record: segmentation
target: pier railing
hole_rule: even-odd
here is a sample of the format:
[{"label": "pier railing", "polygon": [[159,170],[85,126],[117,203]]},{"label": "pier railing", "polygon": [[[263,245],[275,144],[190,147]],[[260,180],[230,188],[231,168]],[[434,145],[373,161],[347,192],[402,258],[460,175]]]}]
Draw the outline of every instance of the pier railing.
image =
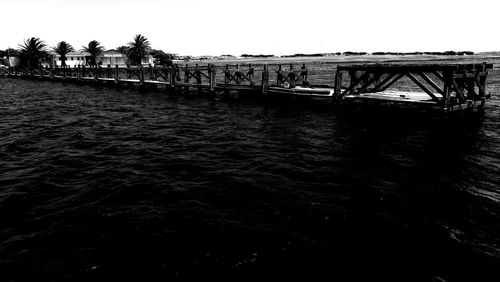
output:
[{"label": "pier railing", "polygon": [[[146,66],[130,66],[124,67],[112,66],[45,67],[0,69],[0,75],[14,77],[97,83],[108,82],[117,86],[121,85],[160,86],[175,90],[198,90],[198,92],[233,91],[258,93],[266,95],[272,92],[306,96],[310,93],[316,93],[313,96],[331,100],[335,104],[353,100],[366,100],[386,102],[396,102],[429,105],[446,111],[471,107],[478,104],[482,106],[489,95],[486,91],[486,83],[488,72],[494,65],[484,63],[480,64],[369,64],[347,65],[318,64],[313,66],[312,70],[304,64],[297,65],[267,64],[201,65]],[[321,96],[322,92],[330,94]],[[321,88],[321,92],[313,92]],[[402,88],[396,84],[403,84]]]},{"label": "pier railing", "polygon": [[164,85],[168,87],[186,88],[195,87],[200,90],[207,89],[210,91],[214,91],[216,84],[215,76],[216,72],[215,67],[211,65],[200,67],[197,65],[193,67],[191,66],[180,67],[176,65],[168,67],[164,66],[151,66],[147,67],[139,66],[133,66],[121,67],[108,65],[107,67],[97,66],[90,67],[86,66],[70,67],[50,67],[2,69],[2,74],[5,76],[27,78],[36,78],[57,80],[78,81],[111,82],[118,85],[123,83],[136,84],[140,86],[149,85]]},{"label": "pier railing", "polygon": [[[472,106],[477,103],[484,105],[485,99],[489,97],[486,91],[486,78],[488,74],[488,69],[492,69],[492,64],[481,63],[483,64],[420,64],[416,65],[406,64],[375,64],[338,66],[335,81],[336,99],[355,99],[380,100],[426,104],[435,104],[446,110],[450,110]],[[393,85],[405,79],[411,81],[418,91],[403,92],[399,91],[397,96],[389,90]],[[346,72],[349,76],[348,85],[344,86],[343,79]]]}]

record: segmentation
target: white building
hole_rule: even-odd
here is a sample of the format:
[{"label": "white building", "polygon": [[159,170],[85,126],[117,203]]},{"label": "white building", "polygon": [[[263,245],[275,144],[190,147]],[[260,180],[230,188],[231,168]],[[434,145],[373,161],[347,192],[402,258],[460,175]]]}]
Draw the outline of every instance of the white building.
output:
[{"label": "white building", "polygon": [[[70,67],[85,66],[87,63],[86,56],[90,56],[90,54],[86,52],[71,52],[67,54],[66,55],[66,66]],[[60,55],[55,53],[51,53],[53,57],[53,65],[56,66],[61,67],[62,63]]]},{"label": "white building", "polygon": [[97,62],[99,63],[100,62],[102,66],[106,66],[109,65],[113,67],[117,65],[120,67],[126,67],[127,61],[127,55],[121,52],[111,49],[113,50],[108,50],[103,52],[102,54],[97,57]]},{"label": "white building", "polygon": [[11,57],[4,56],[6,57],[2,58],[1,57],[0,64],[11,67],[15,67],[20,65],[20,61],[19,57],[15,56],[9,56]]},{"label": "white building", "polygon": [[[123,53],[113,49],[105,51],[104,51],[101,55],[97,57],[97,62],[100,62],[103,67],[109,65],[113,67],[117,65],[120,67],[126,67],[128,60],[128,59],[127,55]],[[148,56],[142,58],[141,60],[141,64],[146,67],[150,65],[154,67],[154,59],[152,55],[146,55]]]}]

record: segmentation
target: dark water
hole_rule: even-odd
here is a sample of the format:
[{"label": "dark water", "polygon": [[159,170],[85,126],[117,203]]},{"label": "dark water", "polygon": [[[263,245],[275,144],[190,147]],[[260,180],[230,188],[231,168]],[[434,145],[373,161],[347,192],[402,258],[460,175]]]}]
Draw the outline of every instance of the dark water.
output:
[{"label": "dark water", "polygon": [[351,115],[293,106],[267,106],[260,103],[177,96],[44,82],[0,79],[0,281],[95,281],[99,279],[145,281],[206,279],[210,278],[240,280],[300,278],[311,282],[322,276],[337,281],[500,281],[500,100],[493,98],[484,116],[470,121],[460,119],[448,121],[386,115]]}]

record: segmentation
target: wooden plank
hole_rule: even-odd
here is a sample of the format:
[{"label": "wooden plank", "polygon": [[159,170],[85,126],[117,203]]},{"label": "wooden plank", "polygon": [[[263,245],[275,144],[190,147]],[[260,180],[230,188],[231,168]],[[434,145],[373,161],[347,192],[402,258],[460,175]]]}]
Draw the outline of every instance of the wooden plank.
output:
[{"label": "wooden plank", "polygon": [[405,74],[403,73],[398,74],[394,79],[392,79],[389,83],[388,82],[385,86],[381,87],[380,91],[384,91],[386,90],[403,77],[404,77]]},{"label": "wooden plank", "polygon": [[457,94],[457,98],[458,98],[460,103],[462,103],[466,100],[465,99],[464,95],[463,90],[457,83],[453,78],[451,81],[451,82],[454,89]]},{"label": "wooden plank", "polygon": [[430,85],[440,94],[443,95],[444,93],[442,89],[430,78],[423,72],[418,72],[419,76],[421,77]]},{"label": "wooden plank", "polygon": [[427,89],[427,87],[420,82],[411,72],[407,72],[406,75],[425,92],[430,96],[431,96],[434,101],[439,101],[439,97],[438,99],[431,91]]},{"label": "wooden plank", "polygon": [[233,84],[219,84],[214,88],[217,90],[234,90],[239,91],[237,90],[244,91],[261,91],[261,86],[250,85],[246,85],[240,84],[241,85]]},{"label": "wooden plank", "polygon": [[262,94],[264,95],[268,93],[269,83],[269,75],[268,66],[266,65],[264,65],[264,69],[262,73]]},{"label": "wooden plank", "polygon": [[364,93],[357,95],[346,95],[344,99],[353,100],[367,100],[387,102],[408,103],[415,104],[430,105],[434,106],[439,104],[435,101],[431,100],[427,94],[420,92],[410,92],[388,91],[383,92],[371,93]]},{"label": "wooden plank", "polygon": [[153,80],[145,80],[144,83],[147,84],[162,85],[171,85],[170,82],[163,81]]},{"label": "wooden plank", "polygon": [[140,80],[130,79],[121,79],[118,81],[123,82],[138,83],[140,83]]},{"label": "wooden plank", "polygon": [[479,96],[485,97],[486,95],[485,87],[484,86],[479,77],[476,77],[475,80],[475,82],[479,89]]},{"label": "wooden plank", "polygon": [[364,73],[358,78],[353,80],[351,80],[351,85],[342,93],[343,97],[346,93],[351,92],[352,92],[357,85],[364,79],[368,76],[369,76],[370,73],[368,71]]},{"label": "wooden plank", "polygon": [[[424,71],[428,72],[435,71],[452,71],[457,70],[461,68],[464,69],[467,64],[361,64],[357,65],[347,65],[339,66],[339,70],[350,71],[348,70],[365,71],[373,71],[377,70],[385,73],[392,72],[402,72],[411,71],[409,72]],[[491,69],[493,66],[493,64],[473,64],[472,68]]]},{"label": "wooden plank", "polygon": [[114,78],[98,78],[99,81],[114,81]]},{"label": "wooden plank", "polygon": [[176,85],[186,87],[198,87],[209,88],[210,86],[209,84],[205,84],[189,83],[176,83]]},{"label": "wooden plank", "polygon": [[356,92],[356,94],[359,94],[366,90],[367,88],[380,78],[381,74],[379,73],[375,73],[373,78],[371,79],[366,83],[359,89]]},{"label": "wooden plank", "polygon": [[395,76],[396,76],[396,73],[391,73],[386,76],[386,78],[381,81],[377,82],[373,90],[374,92],[379,91],[380,91],[380,90],[385,83],[386,83]]},{"label": "wooden plank", "polygon": [[457,79],[473,78],[477,76],[486,76],[487,74],[487,72],[481,72],[477,73],[468,73],[454,74],[453,77]]},{"label": "wooden plank", "polygon": [[335,77],[335,81],[334,96],[335,100],[338,100],[342,98],[341,96],[342,90],[341,91],[342,85],[342,72],[338,70],[337,69]]}]

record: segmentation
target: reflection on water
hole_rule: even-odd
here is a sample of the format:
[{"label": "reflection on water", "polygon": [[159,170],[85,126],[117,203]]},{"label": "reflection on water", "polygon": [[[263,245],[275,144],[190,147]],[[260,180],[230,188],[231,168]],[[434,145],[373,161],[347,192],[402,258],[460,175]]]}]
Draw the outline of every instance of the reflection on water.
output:
[{"label": "reflection on water", "polygon": [[461,118],[447,120],[387,112],[338,113],[289,105],[285,107],[245,101],[229,101],[109,89],[41,82],[3,79],[0,83],[0,253],[0,271],[7,280],[76,280],[161,277],[176,279],[209,277],[247,279],[269,275],[276,278],[310,278],[326,276],[343,281],[365,281],[377,278],[392,281],[497,281],[500,252],[500,180],[499,101],[493,99],[485,115],[471,121]]}]

